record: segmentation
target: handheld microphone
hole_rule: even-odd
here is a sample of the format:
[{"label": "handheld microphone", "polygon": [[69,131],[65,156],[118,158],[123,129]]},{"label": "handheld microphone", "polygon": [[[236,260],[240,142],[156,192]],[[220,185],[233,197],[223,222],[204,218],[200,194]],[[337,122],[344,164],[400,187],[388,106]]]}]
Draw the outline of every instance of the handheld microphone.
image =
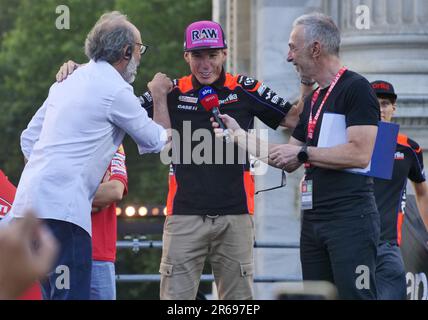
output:
[{"label": "handheld microphone", "polygon": [[199,100],[201,104],[207,112],[211,112],[213,115],[216,121],[219,125],[221,129],[223,129],[225,135],[225,139],[226,143],[230,143],[230,137],[227,128],[219,116],[220,115],[219,106],[219,101],[218,96],[214,89],[209,86],[204,86],[206,87],[201,88],[199,92]]}]

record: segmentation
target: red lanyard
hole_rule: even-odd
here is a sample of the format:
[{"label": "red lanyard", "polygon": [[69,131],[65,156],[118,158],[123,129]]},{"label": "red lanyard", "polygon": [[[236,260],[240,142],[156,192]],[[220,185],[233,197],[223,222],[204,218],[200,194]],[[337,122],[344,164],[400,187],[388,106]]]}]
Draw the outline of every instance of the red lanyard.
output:
[{"label": "red lanyard", "polygon": [[316,125],[320,116],[322,109],[325,103],[333,89],[341,77],[347,69],[347,67],[342,67],[336,75],[321,103],[319,107],[315,116],[315,117],[312,116],[313,110],[313,108],[315,104],[318,99],[321,89],[319,87],[313,95],[311,103],[310,115],[308,124],[308,128],[307,139],[312,140],[313,138],[314,133]]}]

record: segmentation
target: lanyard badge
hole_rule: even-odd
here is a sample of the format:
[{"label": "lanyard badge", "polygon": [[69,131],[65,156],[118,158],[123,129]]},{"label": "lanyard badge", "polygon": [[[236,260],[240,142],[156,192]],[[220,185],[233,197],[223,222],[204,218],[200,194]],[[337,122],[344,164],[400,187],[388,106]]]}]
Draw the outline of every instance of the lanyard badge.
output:
[{"label": "lanyard badge", "polygon": [[312,210],[313,208],[313,181],[311,180],[303,180],[301,184],[301,209],[304,210]]}]

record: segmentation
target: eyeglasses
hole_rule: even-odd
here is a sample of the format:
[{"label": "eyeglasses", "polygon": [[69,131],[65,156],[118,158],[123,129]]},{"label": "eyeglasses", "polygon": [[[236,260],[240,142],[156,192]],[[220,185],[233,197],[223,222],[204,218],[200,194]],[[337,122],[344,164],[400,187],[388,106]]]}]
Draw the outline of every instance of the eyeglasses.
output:
[{"label": "eyeglasses", "polygon": [[[270,191],[281,188],[286,186],[286,174],[285,170],[282,170],[281,173],[281,184],[278,186],[265,189],[255,192],[255,196],[256,195],[260,193]],[[259,158],[260,159],[256,159],[253,164],[253,167],[255,167],[257,162],[265,158]],[[268,157],[264,157],[266,158]]]},{"label": "eyeglasses", "polygon": [[140,54],[143,55],[145,54],[149,47],[148,45],[145,45],[141,43],[136,42],[135,44],[139,45],[140,47]]}]

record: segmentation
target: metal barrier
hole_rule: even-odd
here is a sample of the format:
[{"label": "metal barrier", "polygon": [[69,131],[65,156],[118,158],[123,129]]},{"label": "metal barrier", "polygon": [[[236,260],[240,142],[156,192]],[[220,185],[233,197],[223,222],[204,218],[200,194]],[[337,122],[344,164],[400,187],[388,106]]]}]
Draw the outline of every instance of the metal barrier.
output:
[{"label": "metal barrier", "polygon": [[[117,249],[132,249],[133,252],[139,252],[140,249],[154,248],[161,249],[162,247],[162,241],[142,240],[134,239],[131,241],[117,241]],[[130,274],[118,274],[116,277],[116,282],[126,283],[145,282],[160,282],[160,274],[138,274],[134,275]],[[301,277],[291,276],[281,276],[277,277],[271,276],[254,276],[254,283],[294,282],[302,281]],[[299,243],[274,242],[256,241],[253,248],[265,248],[292,249],[296,249],[300,248]],[[214,282],[214,276],[209,274],[203,274],[201,277],[201,282]]]}]

